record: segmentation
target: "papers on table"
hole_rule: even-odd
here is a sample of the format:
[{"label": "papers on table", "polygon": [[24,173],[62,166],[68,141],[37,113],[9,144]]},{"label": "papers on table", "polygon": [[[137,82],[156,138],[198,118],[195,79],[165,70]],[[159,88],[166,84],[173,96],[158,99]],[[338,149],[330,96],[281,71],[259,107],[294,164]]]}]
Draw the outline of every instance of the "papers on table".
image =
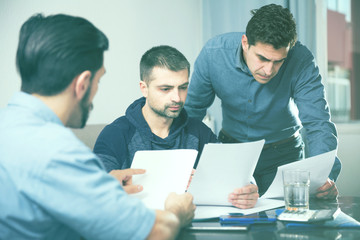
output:
[{"label": "papers on table", "polygon": [[[193,178],[188,191],[194,196],[194,204],[200,204],[221,205],[232,206],[228,201],[228,195],[236,188],[242,187],[250,183],[254,171],[263,146],[265,141],[262,140],[254,142],[229,144],[206,144],[204,148],[195,174]],[[143,175],[133,175],[133,184],[141,184],[145,188],[142,192],[132,195],[141,199],[148,207],[158,209],[164,209],[164,203],[169,193],[172,192],[183,193],[186,189],[193,166],[197,156],[197,150],[182,149],[182,150],[137,151],[134,157],[131,168],[144,168],[147,172]]]},{"label": "papers on table", "polygon": [[323,185],[326,181],[330,173],[334,163],[337,149],[329,152],[325,153],[312,157],[302,160],[291,163],[285,165],[279,166],[275,177],[272,183],[268,189],[265,193],[261,198],[266,198],[283,197],[284,195],[283,188],[282,171],[284,170],[293,169],[310,170],[310,195],[315,193],[317,189]]},{"label": "papers on table", "polygon": [[267,210],[284,206],[284,201],[282,200],[268,199],[259,199],[255,207],[254,208],[246,209],[240,209],[235,207],[227,206],[217,206],[201,205],[197,205],[197,206],[194,219],[197,220],[202,220],[219,217],[221,215],[227,215],[231,213],[237,213],[247,215]]},{"label": "papers on table", "polygon": [[[259,157],[265,140],[260,141],[235,144],[206,144],[203,151],[195,174],[193,178],[188,191],[194,196],[194,203],[198,206],[195,215],[195,219],[201,219],[212,218],[231,213],[241,213],[245,215],[270,209],[284,206],[284,200],[267,199],[270,198],[283,197],[282,171],[286,169],[306,169],[310,171],[310,194],[315,192],[317,188],[323,185],[327,179],[335,160],[336,150],[313,157],[278,167],[278,170],[274,180],[268,190],[258,201],[257,205],[251,209],[239,209],[231,206],[228,200],[228,196],[235,188],[239,188],[249,184],[256,166]],[[184,193],[187,186],[191,172],[197,156],[197,150],[183,149],[181,150],[162,150],[140,151],[136,152],[131,168],[142,168],[148,171],[143,175],[133,175],[133,184],[140,184],[144,186],[144,191],[132,195],[141,199],[149,208],[160,209],[164,209],[164,203],[167,197],[170,192]]]},{"label": "papers on table", "polygon": [[131,195],[141,199],[149,208],[158,209],[164,209],[164,204],[167,197],[171,192],[184,193],[186,189],[198,152],[192,149],[178,149],[174,150],[161,150],[139,151],[136,152],[132,163],[131,168],[137,168],[146,169],[146,173],[142,175],[133,175],[133,184],[140,184],[144,187],[142,192]]},{"label": "papers on table", "polygon": [[264,144],[264,140],[244,143],[222,144],[207,144],[205,145],[198,164],[195,175],[194,175],[188,190],[194,197],[194,202],[197,206],[199,204],[216,205],[231,205],[228,201],[228,196],[236,188],[242,187],[250,183],[251,179]]}]

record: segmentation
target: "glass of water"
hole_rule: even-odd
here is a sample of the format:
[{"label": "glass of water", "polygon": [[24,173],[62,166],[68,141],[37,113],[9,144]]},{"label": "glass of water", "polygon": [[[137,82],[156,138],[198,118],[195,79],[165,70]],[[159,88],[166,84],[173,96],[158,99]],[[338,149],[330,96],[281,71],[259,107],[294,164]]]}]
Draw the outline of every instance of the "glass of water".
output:
[{"label": "glass of water", "polygon": [[310,172],[307,170],[284,170],[283,173],[284,196],[285,204],[285,208],[292,211],[299,210],[309,210],[309,198],[310,176]]}]

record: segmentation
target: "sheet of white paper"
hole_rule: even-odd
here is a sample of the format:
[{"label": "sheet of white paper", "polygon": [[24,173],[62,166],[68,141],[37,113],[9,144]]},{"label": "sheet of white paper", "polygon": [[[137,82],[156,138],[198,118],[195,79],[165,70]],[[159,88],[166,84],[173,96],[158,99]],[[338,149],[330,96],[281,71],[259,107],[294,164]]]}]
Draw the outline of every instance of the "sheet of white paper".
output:
[{"label": "sheet of white paper", "polygon": [[147,207],[154,209],[164,209],[164,203],[170,192],[184,193],[186,189],[198,152],[192,149],[176,149],[172,150],[162,150],[140,151],[136,152],[132,163],[131,168],[139,168],[146,169],[146,173],[142,175],[133,175],[133,184],[141,184],[143,187],[143,191],[132,195],[141,199]]},{"label": "sheet of white paper", "polygon": [[265,193],[261,198],[268,198],[283,197],[284,195],[283,188],[282,171],[284,170],[295,169],[310,170],[310,194],[314,194],[316,191],[316,189],[323,185],[326,181],[329,175],[334,163],[337,150],[334,150],[329,152],[325,153],[319,155],[295,162],[280,166],[277,171],[276,175],[272,183],[268,189]]},{"label": "sheet of white paper", "polygon": [[285,205],[283,200],[269,199],[258,199],[258,201],[255,207],[250,209],[241,209],[234,207],[216,206],[202,205],[198,205],[195,212],[195,217],[194,219],[198,220],[202,220],[206,219],[219,217],[221,215],[227,215],[230,213],[240,213],[246,215],[247,215],[267,210],[276,208],[281,207]]},{"label": "sheet of white paper", "polygon": [[201,155],[195,174],[188,190],[194,197],[194,203],[197,204],[220,205],[231,205],[228,201],[228,196],[236,188],[242,187],[250,183],[254,171],[263,146],[265,141],[261,140],[259,141],[243,143],[223,144],[206,144]]}]

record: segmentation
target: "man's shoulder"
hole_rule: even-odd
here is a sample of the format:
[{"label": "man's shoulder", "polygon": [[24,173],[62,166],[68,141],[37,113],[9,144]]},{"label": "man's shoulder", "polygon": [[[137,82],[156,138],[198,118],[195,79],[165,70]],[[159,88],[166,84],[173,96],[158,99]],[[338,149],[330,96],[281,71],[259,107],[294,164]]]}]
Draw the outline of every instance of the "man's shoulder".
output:
[{"label": "man's shoulder", "polygon": [[[50,128],[52,133],[51,136],[47,135],[46,140],[47,141],[49,145],[49,149],[51,149],[62,152],[65,149],[69,150],[70,154],[76,148],[78,152],[82,152],[84,154],[89,154],[92,152],[88,148],[75,134],[71,129],[67,128],[55,124]],[[47,127],[41,130],[43,131],[47,131]],[[54,147],[50,147],[50,145],[52,146]]]},{"label": "man's shoulder", "polygon": [[107,127],[118,128],[122,129],[120,128],[127,128],[130,123],[128,119],[127,119],[125,115],[121,116],[116,119],[111,123],[106,126]]},{"label": "man's shoulder", "polygon": [[125,115],[116,119],[112,122],[109,124],[105,126],[104,130],[110,131],[114,131],[119,132],[127,131],[130,129],[135,128],[134,126],[126,116]]},{"label": "man's shoulder", "polygon": [[113,121],[113,122],[105,126],[98,137],[97,141],[100,140],[112,141],[115,139],[123,138],[127,139],[135,130],[135,129],[134,125],[130,123],[126,116],[121,116]]},{"label": "man's shoulder", "polygon": [[236,50],[241,42],[242,35],[245,33],[241,32],[228,32],[230,33],[226,33],[215,36],[213,38],[209,39],[205,45],[205,46],[207,49],[216,48],[222,48],[226,49],[231,48],[236,48]]},{"label": "man's shoulder", "polygon": [[[15,137],[18,137],[18,146],[23,146],[19,152],[10,153],[13,158],[20,159],[26,156],[25,159],[31,161],[25,161],[20,165],[32,164],[28,169],[36,168],[45,169],[50,164],[57,164],[62,165],[64,162],[74,164],[78,164],[78,162],[85,161],[88,159],[95,159],[96,157],[92,152],[70,129],[58,124],[50,122],[48,122],[40,126],[31,126],[24,129],[24,134],[15,133]],[[80,156],[82,156],[78,159],[75,159]]]},{"label": "man's shoulder", "polygon": [[303,60],[309,58],[313,58],[313,53],[303,44],[299,41],[297,41],[293,47],[290,52],[291,58],[293,58],[297,60]]}]

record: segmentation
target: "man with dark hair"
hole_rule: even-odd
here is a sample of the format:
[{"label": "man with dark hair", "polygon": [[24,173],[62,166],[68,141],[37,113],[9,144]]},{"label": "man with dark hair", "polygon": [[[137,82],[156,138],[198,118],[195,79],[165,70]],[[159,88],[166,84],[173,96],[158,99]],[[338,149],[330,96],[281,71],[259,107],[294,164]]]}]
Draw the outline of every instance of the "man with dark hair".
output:
[{"label": "man with dark hair", "polygon": [[0,239],[78,239],[82,236],[86,239],[164,239],[175,238],[181,227],[190,223],[194,215],[195,206],[192,202],[192,196],[187,193],[179,195],[172,192],[165,202],[164,210],[153,210],[146,208],[141,201],[130,196],[126,192],[140,191],[137,187],[131,185],[131,175],[143,173],[142,169],[129,169],[118,172],[117,179],[107,174],[102,163],[67,127],[79,128],[84,126],[92,106],[92,101],[98,89],[98,82],[105,72],[103,64],[103,52],[108,49],[108,38],[92,24],[83,18],[64,15],[56,15],[45,17],[41,15],[36,15],[27,20],[21,28],[17,56],[17,66],[21,76],[21,91],[15,94],[6,108],[0,111],[0,193]]},{"label": "man with dark hair", "polygon": [[[130,168],[135,152],[141,150],[186,149],[194,149],[199,151],[197,162],[205,144],[211,142],[217,142],[216,136],[213,133],[206,125],[199,120],[188,117],[186,112],[183,106],[186,98],[189,81],[190,65],[184,55],[175,48],[168,46],[159,46],[149,49],[142,57],[140,63],[140,89],[144,97],[133,102],[126,111],[126,115],[119,118],[104,128],[97,140],[93,151],[100,157],[109,173],[116,176],[118,169],[123,169]],[[257,188],[253,183],[238,189],[235,189],[233,193],[229,194],[229,201],[235,206],[242,208],[248,208],[252,207],[256,204],[258,197]],[[197,161],[194,167],[196,168]]]},{"label": "man with dark hair", "polygon": [[[309,156],[314,156],[337,148],[336,126],[331,122],[329,108],[324,95],[324,87],[321,82],[321,78],[312,53],[303,45],[297,41],[296,26],[295,20],[289,10],[278,5],[270,4],[253,11],[253,16],[248,23],[245,33],[228,33],[217,36],[207,42],[197,58],[185,107],[190,117],[202,119],[213,102],[216,94],[221,100],[223,117],[222,128],[219,134],[219,140],[226,143],[247,142],[262,139],[266,141],[254,173],[254,177],[259,188],[260,195],[265,192],[273,180],[278,166],[300,160],[304,157],[304,144],[299,131],[302,127],[306,130]],[[338,177],[341,167],[340,160],[336,157],[333,167],[328,180],[318,191],[316,196],[320,198],[333,198],[337,196],[338,192],[334,182]]]}]

